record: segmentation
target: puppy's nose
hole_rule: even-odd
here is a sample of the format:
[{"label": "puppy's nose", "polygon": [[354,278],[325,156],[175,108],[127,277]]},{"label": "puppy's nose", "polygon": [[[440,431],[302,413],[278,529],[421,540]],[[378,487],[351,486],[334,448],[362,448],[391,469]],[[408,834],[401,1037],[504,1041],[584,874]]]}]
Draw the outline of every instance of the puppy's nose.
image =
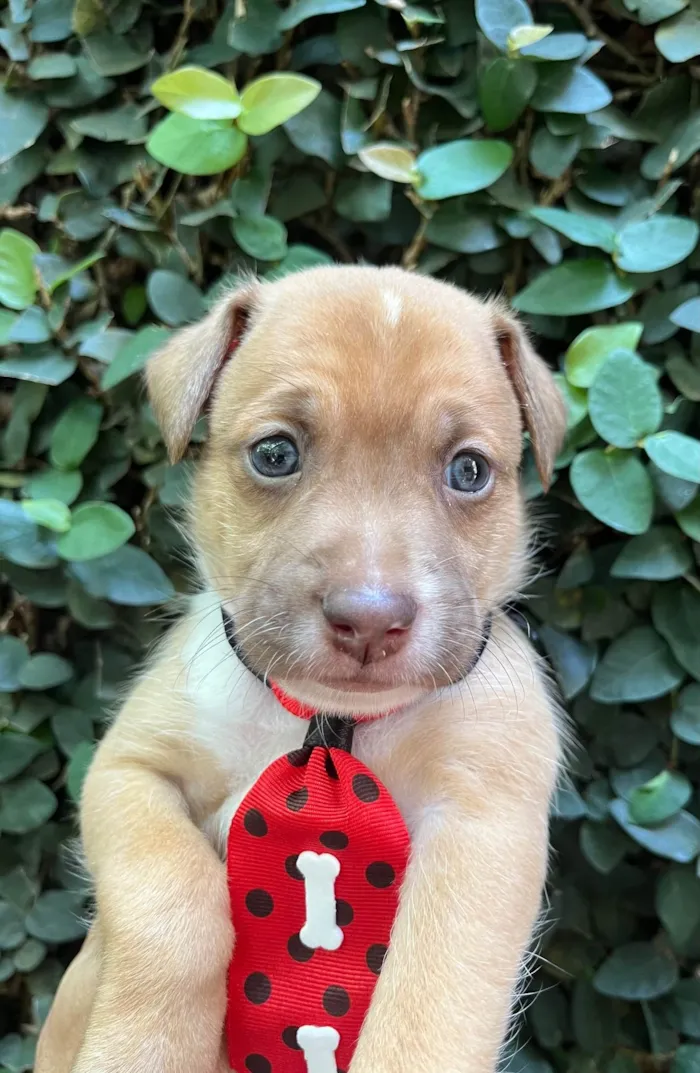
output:
[{"label": "puppy's nose", "polygon": [[408,637],[418,609],[416,601],[408,595],[383,588],[363,587],[356,589],[338,589],[330,592],[322,599],[322,609],[331,630],[333,642],[337,648],[364,664],[378,661],[398,651],[404,644]]}]

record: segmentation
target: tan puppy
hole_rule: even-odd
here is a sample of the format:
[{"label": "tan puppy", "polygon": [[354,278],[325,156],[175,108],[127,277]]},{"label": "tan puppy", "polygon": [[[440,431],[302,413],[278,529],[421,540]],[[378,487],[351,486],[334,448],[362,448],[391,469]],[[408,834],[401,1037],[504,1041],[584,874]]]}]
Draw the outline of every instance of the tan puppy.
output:
[{"label": "tan puppy", "polygon": [[[292,696],[326,710],[370,713],[400,707],[397,713],[357,726],[354,751],[389,788],[406,820],[413,846],[389,953],[352,1062],[351,1073],[492,1073],[540,904],[547,864],[548,810],[560,756],[557,715],[533,649],[500,609],[521,588],[529,535],[518,480],[523,424],[528,429],[540,474],[546,484],[564,431],[563,407],[550,374],[508,312],[431,279],[384,268],[317,269],[270,284],[249,284],[221,299],[202,324],[185,329],[149,364],[149,391],[172,460],[182,456],[199,413],[209,405],[210,435],[195,482],[191,522],[205,589],[163,643],[102,743],[85,784],[81,815],[85,855],[96,886],[97,918],[83,950],[66,974],[40,1040],[36,1073],[213,1073],[227,1068],[221,1050],[227,969],[233,940],[222,855],[228,824],[243,795],[269,762],[301,744],[305,729],[238,660],[224,636],[220,605],[233,617],[249,665],[276,680]],[[494,625],[484,653],[465,679],[490,615]]]}]

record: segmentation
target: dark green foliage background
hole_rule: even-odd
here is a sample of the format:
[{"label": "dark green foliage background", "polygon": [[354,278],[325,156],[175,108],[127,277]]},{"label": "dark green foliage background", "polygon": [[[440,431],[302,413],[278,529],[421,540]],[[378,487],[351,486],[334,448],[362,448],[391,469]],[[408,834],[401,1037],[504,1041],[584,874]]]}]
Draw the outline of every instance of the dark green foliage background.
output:
[{"label": "dark green foliage background", "polygon": [[[174,522],[186,487],[188,462],[169,467],[137,374],[146,356],[175,327],[199,316],[225,276],[249,268],[265,276],[329,261],[402,263],[484,293],[504,290],[526,315],[544,353],[557,368],[570,408],[570,432],[546,501],[527,461],[525,490],[552,532],[547,567],[525,609],[534,634],[559,673],[578,740],[571,784],[558,795],[550,911],[525,1003],[529,1009],[511,1061],[514,1069],[700,1072],[700,580],[700,407],[700,252],[692,219],[698,215],[700,5],[694,0],[566,0],[557,3],[492,0],[473,9],[471,1],[297,0],[291,17],[272,0],[158,4],[132,0],[12,0],[1,14],[6,87],[0,98],[0,225],[31,237],[42,251],[0,235],[0,586],[0,1068],[19,1073],[32,1067],[33,1043],[64,965],[78,948],[88,896],[68,851],[81,779],[119,690],[166,618],[160,609],[188,585],[187,552]],[[269,134],[251,139],[247,158],[225,173],[194,179],[160,166],[144,147],[149,132],[165,113],[148,89],[156,77],[185,63],[216,69],[240,87],[267,70],[299,71],[321,81],[322,93],[306,110]],[[413,186],[379,177],[375,142],[401,143],[419,159]],[[439,162],[438,179],[467,195],[427,201],[430,146],[475,138],[477,164],[466,165],[459,143]],[[496,183],[479,170],[484,138],[504,140],[513,148],[512,165]],[[611,337],[599,333],[568,350],[583,329],[615,323],[638,324]],[[523,51],[522,26],[534,21],[556,31]],[[18,299],[19,266],[28,253],[31,270]],[[109,546],[107,557],[81,558]]]}]

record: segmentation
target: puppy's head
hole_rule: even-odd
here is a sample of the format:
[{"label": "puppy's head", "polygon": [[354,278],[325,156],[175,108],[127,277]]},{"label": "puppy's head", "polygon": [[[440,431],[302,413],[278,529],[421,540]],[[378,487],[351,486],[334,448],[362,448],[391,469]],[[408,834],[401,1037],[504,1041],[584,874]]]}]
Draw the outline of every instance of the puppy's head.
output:
[{"label": "puppy's head", "polygon": [[564,430],[563,406],[551,376],[515,320],[498,303],[484,303],[445,284],[394,269],[336,267],[295,274],[272,284],[248,284],[222,298],[201,324],[183,330],[149,364],[147,385],[172,459],[181,457],[200,411],[208,404],[211,434],[196,479],[191,518],[203,572],[234,621],[238,640],[250,665],[308,703],[340,710],[372,712],[460,679],[479,650],[486,617],[521,585],[526,558],[527,534],[518,476],[524,424],[529,434],[540,475],[547,484]]}]

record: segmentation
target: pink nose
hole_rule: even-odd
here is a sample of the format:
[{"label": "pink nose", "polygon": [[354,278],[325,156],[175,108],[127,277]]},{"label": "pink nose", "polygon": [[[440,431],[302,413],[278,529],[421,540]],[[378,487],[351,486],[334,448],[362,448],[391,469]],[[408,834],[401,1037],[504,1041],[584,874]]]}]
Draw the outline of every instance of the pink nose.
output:
[{"label": "pink nose", "polygon": [[322,609],[330,628],[333,643],[336,648],[358,660],[362,664],[377,662],[399,651],[407,640],[418,609],[416,601],[408,595],[383,588],[363,587],[356,589],[338,589],[330,592],[322,599]]}]

